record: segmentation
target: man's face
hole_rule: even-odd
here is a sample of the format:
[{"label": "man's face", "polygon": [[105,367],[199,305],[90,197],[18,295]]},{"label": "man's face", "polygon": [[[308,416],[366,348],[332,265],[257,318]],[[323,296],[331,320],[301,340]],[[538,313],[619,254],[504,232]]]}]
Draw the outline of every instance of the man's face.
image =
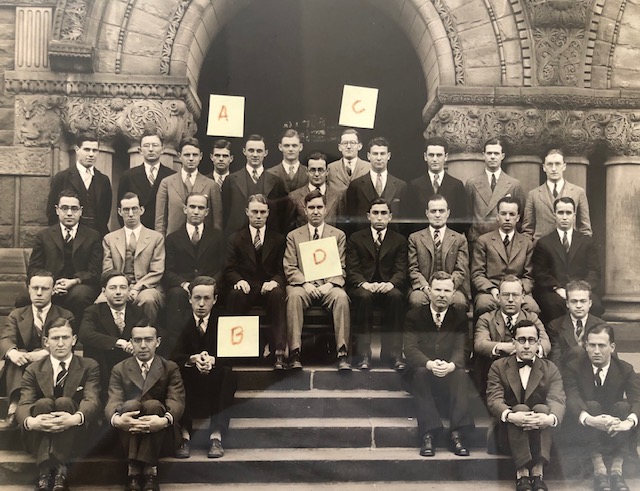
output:
[{"label": "man's face", "polygon": [[370,223],[372,228],[379,231],[386,229],[392,217],[390,210],[387,204],[374,204],[370,210],[367,214],[367,218]]},{"label": "man's face", "polygon": [[372,170],[378,173],[385,171],[387,168],[387,164],[391,157],[391,154],[386,146],[377,145],[373,145],[369,150],[367,154],[368,160],[370,161]]},{"label": "man's face", "polygon": [[151,360],[154,356],[157,348],[159,347],[161,340],[157,335],[157,330],[153,327],[146,326],[144,327],[133,327],[131,335],[131,341],[133,348],[135,358],[143,362]]},{"label": "man's face", "polygon": [[42,308],[48,305],[51,301],[53,291],[54,281],[52,277],[46,276],[34,276],[30,279],[28,288],[31,304],[38,308]]},{"label": "man's face", "polygon": [[82,214],[82,208],[78,199],[71,197],[61,197],[56,208],[56,212],[60,221],[65,227],[70,228],[74,227],[79,221]]},{"label": "man's face", "polygon": [[317,227],[321,225],[324,221],[326,213],[326,208],[324,203],[322,199],[318,197],[313,199],[306,203],[305,209],[305,213],[307,217],[308,221],[312,226]]},{"label": "man's face", "polygon": [[202,152],[197,147],[190,145],[185,145],[182,149],[179,157],[182,164],[182,167],[185,172],[190,173],[197,171],[203,156]]},{"label": "man's face", "polygon": [[193,312],[198,318],[203,318],[210,314],[213,307],[217,300],[217,294],[215,293],[215,289],[213,285],[197,285],[190,294],[190,301]]},{"label": "man's face", "polygon": [[441,280],[433,279],[431,283],[431,287],[429,295],[431,303],[435,310],[441,312],[447,309],[451,303],[455,292],[454,284],[452,279],[447,279]]},{"label": "man's face", "polygon": [[359,141],[357,136],[353,134],[344,134],[341,138],[338,148],[342,155],[345,159],[349,160],[353,159],[357,157],[358,153],[362,148],[362,145]]},{"label": "man's face", "polygon": [[574,226],[575,220],[575,214],[573,205],[570,203],[558,202],[555,209],[555,219],[557,228],[563,231],[571,230]]},{"label": "man's face", "polygon": [[64,325],[66,326],[51,328],[49,329],[47,337],[44,337],[44,346],[49,349],[51,356],[60,361],[65,360],[72,352],[73,346],[76,344],[77,338],[74,334],[70,325]]},{"label": "man's face", "polygon": [[80,146],[75,145],[76,161],[86,168],[94,166],[98,155],[98,151],[99,145],[97,141],[85,141],[81,142]]},{"label": "man's face", "polygon": [[483,154],[485,162],[486,169],[491,172],[494,172],[500,169],[502,160],[504,159],[505,155],[500,144],[489,144],[485,146],[485,150]]},{"label": "man's face", "polygon": [[294,136],[295,137],[283,137],[281,141],[278,146],[279,150],[282,152],[284,160],[293,164],[299,160],[299,156],[303,148],[303,146],[299,138]]},{"label": "man's face", "polygon": [[207,204],[207,199],[203,196],[193,195],[188,198],[186,204],[183,208],[186,218],[187,223],[196,226],[202,224],[209,211]]},{"label": "man's face", "polygon": [[257,229],[259,229],[265,226],[267,219],[269,215],[269,209],[268,205],[255,201],[253,201],[248,204],[246,211],[250,225]]},{"label": "man's face", "polygon": [[136,196],[135,198],[123,199],[120,202],[120,206],[117,211],[118,213],[123,219],[125,226],[130,229],[134,229],[140,225],[141,216],[144,212],[144,207],[139,206],[139,200]]},{"label": "man's face", "polygon": [[446,225],[450,212],[446,201],[441,199],[442,200],[433,200],[428,202],[428,207],[426,212],[426,216],[431,226],[436,229],[442,228]]},{"label": "man's face", "polygon": [[[533,359],[538,350],[539,342],[539,338],[537,330],[535,326],[527,326],[516,329],[513,341],[517,357],[524,361]],[[522,345],[520,341],[526,341]]]},{"label": "man's face", "polygon": [[435,174],[442,172],[444,169],[445,163],[447,159],[447,153],[445,153],[444,147],[439,145],[429,145],[424,153],[424,159],[427,164],[430,171]]},{"label": "man's face", "polygon": [[499,206],[497,217],[497,220],[500,230],[506,234],[508,234],[515,230],[515,227],[520,218],[518,210],[518,205],[515,203],[506,203],[502,202]]},{"label": "man's face", "polygon": [[566,292],[567,298],[566,305],[571,315],[576,319],[582,319],[589,313],[592,303],[589,292],[585,290],[572,290]]},{"label": "man's face", "polygon": [[109,280],[106,286],[102,290],[110,307],[116,310],[120,310],[126,303],[129,295],[130,288],[126,277],[122,276],[115,276]]},{"label": "man's face", "polygon": [[263,162],[268,153],[266,149],[264,141],[247,141],[243,150],[243,154],[245,155],[248,164],[253,168],[258,168],[263,165]]},{"label": "man's face", "polygon": [[523,293],[521,283],[513,281],[508,281],[501,284],[499,296],[499,303],[501,311],[505,314],[510,316],[515,314],[520,311],[523,299]]},{"label": "man's face", "polygon": [[561,180],[566,169],[566,164],[562,155],[555,153],[546,156],[543,165],[543,170],[547,177],[547,180],[552,183],[555,183]]},{"label": "man's face", "polygon": [[610,362],[611,357],[615,350],[615,343],[611,343],[608,335],[606,331],[598,333],[589,333],[587,337],[587,341],[585,345],[585,349],[592,364],[597,367],[604,367]]},{"label": "man's face", "polygon": [[312,159],[308,161],[308,167],[309,181],[312,186],[320,187],[326,183],[327,173],[327,165],[326,161],[319,159]]},{"label": "man's face", "polygon": [[138,149],[143,158],[145,162],[151,165],[155,165],[159,160],[162,154],[163,150],[163,145],[160,139],[157,135],[149,135],[142,138]]},{"label": "man's face", "polygon": [[224,148],[214,148],[211,153],[210,157],[213,163],[216,173],[221,174],[225,174],[227,173],[231,163],[233,160],[230,149]]}]

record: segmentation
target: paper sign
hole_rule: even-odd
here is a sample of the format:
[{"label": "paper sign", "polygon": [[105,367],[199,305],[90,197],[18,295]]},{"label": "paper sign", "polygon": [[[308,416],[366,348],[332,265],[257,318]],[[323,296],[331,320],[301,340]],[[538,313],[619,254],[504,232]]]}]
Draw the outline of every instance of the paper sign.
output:
[{"label": "paper sign", "polygon": [[345,126],[374,129],[378,93],[378,89],[357,86],[345,85],[343,91],[343,95],[339,121],[339,125]]},{"label": "paper sign", "polygon": [[237,357],[255,357],[259,356],[259,316],[221,316],[218,320],[218,335],[217,356],[222,358]]},{"label": "paper sign", "polygon": [[242,137],[244,128],[244,114],[245,98],[240,96],[213,95],[213,93],[210,98],[207,132],[208,136]]},{"label": "paper sign", "polygon": [[342,276],[342,270],[336,237],[332,236],[324,239],[314,240],[299,244],[302,269],[306,282],[310,282],[321,279],[324,279],[336,276]]}]

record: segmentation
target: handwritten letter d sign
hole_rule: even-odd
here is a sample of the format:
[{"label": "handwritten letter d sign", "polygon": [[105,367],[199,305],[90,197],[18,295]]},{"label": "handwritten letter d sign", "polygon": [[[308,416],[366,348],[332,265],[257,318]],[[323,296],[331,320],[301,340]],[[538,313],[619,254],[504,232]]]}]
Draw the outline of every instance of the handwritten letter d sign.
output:
[{"label": "handwritten letter d sign", "polygon": [[309,282],[313,281],[342,275],[342,267],[339,254],[336,237],[334,236],[321,239],[304,242],[299,245],[302,268],[304,274],[305,280]]},{"label": "handwritten letter d sign", "polygon": [[222,358],[229,357],[257,357],[259,354],[259,317],[255,316],[225,316],[218,319],[218,351],[217,356]]}]

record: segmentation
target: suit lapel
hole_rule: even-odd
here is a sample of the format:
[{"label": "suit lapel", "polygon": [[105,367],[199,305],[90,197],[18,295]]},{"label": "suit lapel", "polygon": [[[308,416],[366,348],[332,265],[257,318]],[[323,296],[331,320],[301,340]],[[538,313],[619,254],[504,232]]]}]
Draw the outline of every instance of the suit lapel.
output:
[{"label": "suit lapel", "polygon": [[[145,381],[142,377],[141,371],[136,358],[133,357],[128,359],[130,361],[127,365],[127,370],[130,380],[142,391],[144,387]],[[147,380],[150,378],[147,376]]]},{"label": "suit lapel", "polygon": [[576,346],[577,344],[575,338],[574,328],[569,315],[567,314],[563,320],[562,325],[562,335],[569,346]]},{"label": "suit lapel", "polygon": [[186,188],[184,183],[181,177],[181,173],[175,173],[175,178],[171,180],[171,185],[183,204],[186,200]]},{"label": "suit lapel", "polygon": [[499,340],[505,342],[507,334],[506,332],[506,328],[503,317],[500,310],[496,310],[494,317],[494,323],[496,331],[499,337]]},{"label": "suit lapel", "polygon": [[150,235],[149,230],[143,226],[140,232],[140,236],[136,246],[136,249],[134,257],[138,257],[143,250],[149,245],[151,239]]},{"label": "suit lapel", "polygon": [[[538,193],[539,200],[544,206],[548,208],[553,216],[553,202],[552,195],[548,192],[548,187],[545,182],[537,189]],[[566,180],[565,184],[564,189],[566,187]]]},{"label": "suit lapel", "polygon": [[420,237],[421,241],[426,249],[430,252],[431,256],[433,257],[435,252],[433,240],[429,228],[427,228],[423,230],[425,231],[420,232]]},{"label": "suit lapel", "polygon": [[67,397],[73,397],[77,390],[80,385],[83,375],[83,371],[78,358],[75,354],[72,359],[68,368],[68,373],[67,377],[64,382],[63,396]]},{"label": "suit lapel", "polygon": [[263,171],[262,178],[264,178],[264,196],[268,196],[275,185],[277,177],[271,174],[264,172]]},{"label": "suit lapel", "polygon": [[[32,330],[34,322],[33,313],[31,306],[27,306],[24,311],[18,324],[18,328],[22,339],[26,346],[30,342],[31,338]],[[53,305],[48,313],[47,317],[49,317],[53,308]],[[45,323],[46,325],[46,318]]]},{"label": "suit lapel", "polygon": [[387,181],[385,187],[383,191],[383,197],[390,203],[394,197],[396,193],[397,188],[395,178],[389,174],[387,174]]},{"label": "suit lapel", "polygon": [[480,197],[484,201],[487,206],[491,200],[492,194],[491,189],[487,180],[486,174],[483,170],[481,177],[477,182],[476,188]]},{"label": "suit lapel", "polygon": [[49,229],[49,233],[51,240],[58,248],[61,254],[63,254],[64,247],[64,243],[61,229],[60,224],[56,224]]},{"label": "suit lapel", "polygon": [[[186,229],[186,225],[183,225],[177,237],[180,246],[179,249],[181,251],[186,251],[191,257],[195,257],[196,253],[189,237]],[[202,236],[202,238],[198,247],[198,258],[203,250],[203,241],[208,234],[206,225],[204,226]]]},{"label": "suit lapel", "polygon": [[567,264],[570,264],[576,255],[578,250],[582,247],[584,243],[582,235],[578,231],[574,229],[572,236],[572,240],[567,256]]},{"label": "suit lapel", "polygon": [[[108,333],[109,334],[118,338],[129,339],[124,336],[125,332],[121,334],[118,328],[115,323],[110,307],[107,303],[100,304],[101,316],[104,322],[104,325]],[[126,325],[127,317],[130,309],[125,309],[125,323]]]},{"label": "suit lapel", "polygon": [[443,236],[441,249],[443,265],[444,265],[444,260],[449,250],[454,245],[455,239],[452,231],[447,228],[446,232]]},{"label": "suit lapel", "polygon": [[498,201],[507,194],[506,192],[510,184],[509,177],[502,171],[498,180],[495,188],[491,195],[487,208],[487,212],[490,212],[496,206]]},{"label": "suit lapel", "polygon": [[119,253],[123,263],[126,256],[126,227],[122,227],[114,236],[114,243],[116,251]]},{"label": "suit lapel", "polygon": [[69,167],[70,175],[69,181],[75,189],[79,194],[83,194],[86,190],[84,183],[78,171],[75,162]]},{"label": "suit lapel", "polygon": [[[523,388],[519,373],[515,356],[511,356],[513,357],[508,358],[507,364],[507,368],[506,372],[507,380],[516,398],[520,403],[524,403],[524,400],[521,400]],[[528,385],[531,386],[531,378]],[[526,401],[526,395],[525,398]]]},{"label": "suit lapel", "polygon": [[[501,258],[505,264],[509,264],[509,259],[505,250],[504,244],[500,238],[500,235],[498,231],[491,232],[491,244]],[[515,239],[515,234],[514,237]],[[513,244],[512,247],[513,249]]]},{"label": "suit lapel", "polygon": [[[144,381],[143,390],[143,395],[151,389],[162,376],[162,371],[161,362],[158,356],[156,355],[153,360],[146,377]],[[140,375],[141,379],[143,377]]]},{"label": "suit lapel", "polygon": [[76,252],[84,242],[86,240],[86,236],[84,232],[84,226],[80,224],[78,227],[75,238],[74,237],[72,248],[72,255],[75,255]]},{"label": "suit lapel", "polygon": [[542,363],[540,359],[536,359],[532,367],[526,389],[525,394],[524,402],[528,399],[538,386],[543,377]]},{"label": "suit lapel", "polygon": [[41,370],[36,371],[36,378],[43,394],[45,398],[54,398],[53,383],[53,368],[50,359],[47,357],[42,365]]},{"label": "suit lapel", "polygon": [[391,250],[393,246],[395,241],[393,235],[392,237],[391,232],[387,227],[386,231],[387,230],[383,241],[382,242],[379,253],[379,261],[381,261],[386,254]]},{"label": "suit lapel", "polygon": [[262,263],[265,263],[274,246],[274,241],[273,236],[269,229],[265,229],[264,240],[262,252]]},{"label": "suit lapel", "polygon": [[[363,236],[363,244],[370,254],[374,260],[376,256],[375,245],[369,228]],[[383,243],[387,240],[388,234],[388,230]],[[380,254],[382,257],[382,246]]]},{"label": "suit lapel", "polygon": [[[252,242],[251,235],[249,228],[245,226],[242,230],[240,238],[240,246],[244,251],[246,257],[254,264],[256,264],[255,248]],[[266,242],[266,235],[265,240]]]}]

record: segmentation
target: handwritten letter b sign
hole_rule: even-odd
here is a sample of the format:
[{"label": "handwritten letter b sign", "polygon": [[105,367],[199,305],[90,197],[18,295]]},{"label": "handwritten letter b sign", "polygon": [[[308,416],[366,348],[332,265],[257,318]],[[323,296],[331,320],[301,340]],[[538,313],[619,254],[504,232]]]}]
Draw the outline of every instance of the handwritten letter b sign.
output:
[{"label": "handwritten letter b sign", "polygon": [[329,237],[324,239],[314,240],[302,243],[299,246],[303,273],[307,282],[338,276],[342,276],[342,270],[336,237]]},{"label": "handwritten letter b sign", "polygon": [[259,354],[259,316],[225,316],[218,319],[218,351],[217,356],[222,358],[233,357],[257,357]]}]

